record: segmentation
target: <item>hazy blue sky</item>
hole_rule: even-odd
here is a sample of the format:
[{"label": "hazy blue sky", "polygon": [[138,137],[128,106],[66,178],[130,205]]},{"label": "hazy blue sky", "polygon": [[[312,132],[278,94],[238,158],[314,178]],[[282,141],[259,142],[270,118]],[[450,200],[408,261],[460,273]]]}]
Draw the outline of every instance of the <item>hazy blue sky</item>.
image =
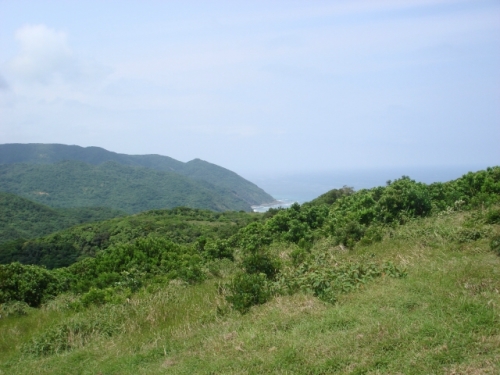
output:
[{"label": "hazy blue sky", "polygon": [[197,157],[220,165],[244,175],[341,169],[417,166],[488,166],[500,164],[500,0],[472,0],[208,1],[0,1],[0,143],[59,143],[103,147],[112,151],[133,154],[163,154],[185,162]]}]

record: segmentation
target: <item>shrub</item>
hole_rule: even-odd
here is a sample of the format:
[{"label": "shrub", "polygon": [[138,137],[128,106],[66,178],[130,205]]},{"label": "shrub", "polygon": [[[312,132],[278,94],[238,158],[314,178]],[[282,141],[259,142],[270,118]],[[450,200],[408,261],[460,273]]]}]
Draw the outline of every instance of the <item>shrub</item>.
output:
[{"label": "shrub", "polygon": [[12,301],[26,302],[29,306],[36,307],[46,300],[53,297],[64,290],[66,284],[61,280],[52,272],[42,267],[29,265],[24,265],[17,262],[6,265],[0,265],[0,303]]},{"label": "shrub", "polygon": [[80,300],[83,306],[87,307],[93,304],[96,305],[101,305],[106,303],[110,298],[111,291],[109,290],[105,290],[101,289],[91,288],[87,293],[83,294]]},{"label": "shrub", "polygon": [[256,274],[238,273],[227,287],[231,294],[226,296],[226,300],[231,304],[233,308],[243,314],[249,311],[250,307],[264,303],[269,300],[271,295],[265,274]]},{"label": "shrub", "polygon": [[491,208],[486,214],[486,223],[491,224],[499,224],[500,222],[500,208]]},{"label": "shrub", "polygon": [[252,274],[265,274],[268,279],[273,279],[279,271],[281,264],[277,259],[273,259],[269,256],[265,254],[253,254],[244,258],[242,263],[243,267],[247,273]]},{"label": "shrub", "polygon": [[365,232],[363,237],[361,238],[360,243],[363,245],[368,245],[376,242],[380,242],[383,238],[384,231],[382,226],[371,225]]},{"label": "shrub", "polygon": [[234,261],[233,251],[230,245],[227,240],[222,240],[218,239],[214,241],[207,241],[204,246],[204,251],[203,253],[205,258],[210,260],[227,258]]}]

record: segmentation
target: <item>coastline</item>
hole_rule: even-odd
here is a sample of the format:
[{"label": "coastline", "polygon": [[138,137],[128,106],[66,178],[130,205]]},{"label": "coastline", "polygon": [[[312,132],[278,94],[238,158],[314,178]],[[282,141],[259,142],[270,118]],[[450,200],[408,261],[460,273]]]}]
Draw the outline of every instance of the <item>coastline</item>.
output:
[{"label": "coastline", "polygon": [[267,211],[272,208],[287,208],[299,201],[294,200],[284,199],[278,199],[272,202],[266,203],[264,203],[259,205],[255,205],[251,206],[253,212],[258,212],[262,213]]}]

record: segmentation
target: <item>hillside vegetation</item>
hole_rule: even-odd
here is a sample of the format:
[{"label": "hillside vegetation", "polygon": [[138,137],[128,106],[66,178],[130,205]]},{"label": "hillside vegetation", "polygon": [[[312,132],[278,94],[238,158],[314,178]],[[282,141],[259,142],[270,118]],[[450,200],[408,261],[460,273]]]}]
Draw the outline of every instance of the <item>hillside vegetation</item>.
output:
[{"label": "hillside vegetation", "polygon": [[99,207],[55,209],[9,193],[0,192],[0,245],[5,242],[18,239],[29,239],[38,237],[86,222],[91,222],[100,221],[124,215],[125,213],[120,211],[107,208]]},{"label": "hillside vegetation", "polygon": [[261,220],[261,215],[242,212],[218,212],[180,207],[168,210],[154,210],[134,215],[98,222],[82,224],[41,238],[30,240],[18,240],[0,244],[0,263],[5,264],[16,261],[26,264],[42,265],[50,269],[67,266],[82,258],[95,256],[98,252],[122,243],[130,243],[142,238],[150,237],[166,239],[179,244],[198,244],[202,246],[208,239],[227,239],[241,228],[254,221]]},{"label": "hillside vegetation", "polygon": [[0,371],[11,374],[105,373],[240,374],[284,373],[293,374],[498,374],[500,366],[500,167],[494,167],[445,183],[426,185],[404,177],[385,186],[356,192],[346,188],[315,201],[285,210],[272,210],[231,233],[208,229],[195,240],[184,241],[151,232],[145,236],[125,236],[88,257],[66,267],[49,270],[42,267],[15,263],[0,266],[0,299],[3,317],[0,322]]},{"label": "hillside vegetation", "polygon": [[170,208],[181,206],[210,209],[215,211],[236,210],[251,211],[250,205],[234,193],[221,187],[214,186],[205,181],[196,180],[171,172],[162,172],[146,168],[125,166],[114,162],[108,162],[98,165],[93,165],[77,161],[66,161],[56,164],[0,164],[0,191],[10,192],[52,207],[108,207],[129,213],[133,213],[160,208]]},{"label": "hillside vegetation", "polygon": [[[97,147],[84,147],[56,144],[2,144],[0,148],[0,164],[56,164],[65,161],[78,161],[94,165],[100,165],[110,161],[124,166],[135,167],[141,167],[162,172],[169,172],[186,177],[190,180],[200,181],[202,186],[219,194],[225,194],[236,197],[238,201],[246,202],[246,209],[252,205],[256,205],[273,201],[272,197],[254,184],[244,179],[232,171],[199,159],[195,159],[186,163],[181,162],[167,156],[155,155],[129,155],[116,153]],[[206,206],[194,206],[198,208],[213,208]],[[235,205],[232,210],[240,210]],[[185,204],[185,202],[180,202],[177,206]],[[179,192],[175,191],[174,195]]]}]

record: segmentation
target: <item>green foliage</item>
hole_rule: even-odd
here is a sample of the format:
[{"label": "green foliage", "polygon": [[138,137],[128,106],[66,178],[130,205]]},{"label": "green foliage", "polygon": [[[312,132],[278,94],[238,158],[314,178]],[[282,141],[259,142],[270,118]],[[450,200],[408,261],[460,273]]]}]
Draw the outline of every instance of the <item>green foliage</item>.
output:
[{"label": "green foliage", "polygon": [[[233,172],[226,169],[199,159],[195,159],[187,163],[181,162],[166,156],[156,155],[129,155],[114,153],[98,147],[84,147],[56,144],[5,144],[0,146],[0,164],[12,164],[16,163],[35,164],[54,164],[66,161],[77,161],[94,165],[100,165],[110,161],[119,165],[131,167],[140,167],[154,171],[173,173],[180,177],[188,177],[189,180],[202,182],[197,186],[202,186],[217,194],[229,197],[239,197],[234,202],[243,200],[247,204],[248,210],[250,205],[265,203],[273,201],[272,197],[254,184],[244,179]],[[179,202],[176,206],[187,204]],[[202,208],[207,206],[195,206]],[[159,206],[162,208],[167,206]]]},{"label": "green foliage", "polygon": [[500,224],[500,208],[496,207],[497,208],[492,208],[487,211],[486,216],[486,223],[491,224]]},{"label": "green foliage", "polygon": [[426,185],[421,183],[417,183],[404,175],[402,178],[395,181],[386,187],[377,203],[376,212],[377,210],[377,218],[380,222],[387,223],[398,221],[401,223],[405,222],[408,218],[425,216],[430,213],[432,206],[431,198]]},{"label": "green foliage", "polygon": [[385,275],[392,277],[399,278],[406,276],[406,270],[389,262],[379,265],[375,263],[354,263],[350,262],[341,264],[333,264],[326,259],[324,255],[312,258],[311,260],[302,262],[298,267],[288,270],[280,275],[277,281],[274,285],[276,291],[283,294],[292,294],[298,291],[302,291],[310,293],[326,302],[333,303],[337,301],[338,294],[342,293],[346,293],[359,288],[375,278]]},{"label": "green foliage", "polygon": [[242,229],[238,232],[237,237],[237,241],[239,245],[245,252],[256,253],[271,243],[273,239],[270,232],[261,222],[253,222]]},{"label": "green foliage", "polygon": [[270,255],[263,253],[257,254],[253,253],[255,254],[250,254],[243,259],[242,264],[243,269],[249,274],[264,274],[269,279],[274,279],[281,267],[279,260],[273,259]]},{"label": "green foliage", "polygon": [[[500,167],[493,167],[486,170],[467,174],[457,180],[444,183],[437,183],[429,185],[418,183],[405,176],[392,182],[388,182],[387,186],[361,190],[352,194],[340,197],[331,205],[328,219],[324,228],[325,232],[335,238],[336,242],[352,247],[363,238],[364,245],[381,240],[380,230],[370,228],[391,225],[403,224],[415,218],[428,216],[433,212],[437,213],[448,210],[458,210],[474,207],[480,204],[489,206],[500,200]],[[498,214],[493,210],[488,215],[490,222],[494,222]],[[462,237],[472,239],[478,236],[470,231]]]},{"label": "green foliage", "polygon": [[[98,223],[86,224],[75,227],[35,240],[28,241],[19,240],[4,244],[0,244],[0,263],[9,263],[13,261],[18,261],[25,264],[36,264],[43,265],[50,269],[67,266],[84,257],[93,257],[99,252],[119,243],[129,243],[149,235],[166,238],[180,244],[189,244],[199,241],[204,241],[203,246],[208,241],[225,240],[244,226],[260,216],[253,214],[241,212],[227,212],[221,213],[205,210],[178,207],[170,210],[155,210],[136,215],[119,218]],[[219,248],[219,256],[231,257],[232,249],[227,248]],[[223,246],[223,241],[216,246]]]},{"label": "green foliage", "polygon": [[77,208],[55,209],[9,193],[0,192],[0,222],[0,244],[10,241],[21,239],[29,239],[38,237],[86,222],[105,220],[123,215],[124,213],[120,211],[106,208],[95,207],[91,208]]},{"label": "green foliage", "polygon": [[[492,250],[498,249],[498,224],[487,219],[496,206],[480,207],[469,212],[469,203],[458,206],[446,206],[444,211],[437,211],[435,204],[429,217],[383,223],[377,222],[377,218],[356,214],[348,217],[366,228],[360,245],[348,251],[339,251],[328,229],[334,213],[329,213],[322,227],[307,230],[313,240],[303,237],[297,244],[283,241],[283,231],[270,234],[272,242],[253,252],[240,247],[241,231],[226,239],[237,260],[233,262],[226,258],[211,260],[203,254],[205,246],[218,237],[177,245],[199,256],[204,270],[210,269],[221,278],[190,286],[186,283],[163,283],[163,272],[155,274],[145,270],[155,268],[136,259],[135,267],[121,272],[115,270],[114,262],[102,273],[98,274],[96,258],[87,258],[65,268],[50,271],[63,278],[95,272],[88,282],[101,278],[100,285],[111,281],[112,287],[91,285],[80,295],[65,294],[34,310],[21,303],[18,310],[28,315],[0,319],[0,371],[7,374],[124,373],[281,373],[313,374],[394,373],[430,374],[447,373],[499,373],[499,284],[497,276],[499,261],[487,250],[492,239]],[[263,274],[237,272],[246,257],[266,253],[283,261],[274,281]],[[376,205],[385,188],[370,192],[368,209]],[[122,285],[137,280],[145,287],[132,294]],[[289,213],[291,220],[303,220],[297,217],[304,209],[304,205]],[[157,257],[154,249],[148,250],[137,248],[140,252]],[[119,243],[113,242],[103,252],[113,251]],[[462,236],[474,242],[457,243]],[[110,231],[110,237],[102,242],[112,242],[114,233]],[[231,306],[246,316],[230,312]],[[264,221],[260,230],[267,229]]]},{"label": "green foliage", "polygon": [[194,180],[174,172],[158,171],[146,168],[125,166],[114,162],[108,162],[96,166],[77,161],[65,161],[57,164],[20,164],[0,165],[0,190],[10,192],[52,207],[109,207],[129,213],[135,213],[147,210],[183,206],[208,209],[216,211],[237,210],[251,211],[251,207],[248,203],[226,189],[212,185],[204,181]]},{"label": "green foliage", "polygon": [[233,308],[243,314],[248,312],[252,306],[262,304],[266,302],[270,299],[271,295],[266,277],[266,275],[254,273],[250,274],[246,273],[238,273],[227,286],[230,293],[226,296],[226,300],[231,304]]},{"label": "green foliage", "polygon": [[345,196],[351,195],[354,193],[354,189],[352,187],[344,186],[340,189],[333,189],[321,195],[310,202],[307,203],[307,205],[331,205],[341,198]]},{"label": "green foliage", "polygon": [[231,260],[234,260],[233,250],[227,240],[219,239],[214,240],[210,240],[206,242],[203,247],[203,253],[206,259],[212,259],[210,260],[227,258]]},{"label": "green foliage", "polygon": [[39,306],[43,302],[65,290],[64,282],[48,270],[35,266],[28,266],[17,263],[12,263],[7,265],[0,265],[0,303],[12,301],[19,301],[24,302],[33,307]]},{"label": "green foliage", "polygon": [[99,253],[94,259],[76,263],[69,268],[70,273],[76,275],[72,281],[73,289],[83,291],[91,287],[104,288],[115,285],[133,287],[135,278],[131,275],[140,275],[139,279],[160,275],[167,280],[178,278],[190,282],[199,282],[204,278],[201,269],[202,259],[192,247],[179,245],[164,239],[148,237],[143,239],[139,239],[133,244],[119,244]]},{"label": "green foliage", "polygon": [[290,256],[292,260],[293,266],[297,266],[306,260],[309,255],[309,252],[304,249],[305,248],[298,247],[296,248],[290,252]]},{"label": "green foliage", "polygon": [[[119,288],[113,288],[109,287],[104,289],[98,289],[92,286],[89,291],[81,295],[79,302],[82,307],[86,308],[92,305],[103,305],[107,303],[113,303],[117,304],[122,303],[126,300],[125,299],[131,296],[132,290],[128,288],[123,289],[123,284],[119,284]],[[73,307],[77,307],[76,305]]]},{"label": "green foliage", "polygon": [[[333,204],[294,204],[288,209],[273,210],[268,216],[235,212],[220,213],[183,207],[167,210],[154,210],[143,214],[75,227],[35,241],[19,241],[0,248],[0,258],[15,257],[27,263],[40,263],[56,269],[52,273],[43,268],[23,268],[18,262],[6,267],[18,267],[20,271],[12,278],[4,276],[1,291],[4,301],[24,301],[33,306],[65,290],[84,294],[80,300],[83,307],[95,304],[108,303],[123,290],[138,291],[142,286],[179,279],[191,284],[203,281],[206,270],[216,276],[224,273],[209,265],[218,260],[232,258],[237,254],[238,263],[248,276],[263,275],[268,283],[288,280],[283,288],[290,290],[308,290],[322,299],[333,301],[338,293],[356,287],[376,276],[402,273],[396,268],[363,264],[357,264],[352,268],[318,262],[311,253],[317,240],[327,237],[330,244],[342,244],[352,249],[359,243],[366,246],[381,241],[387,231],[391,234],[397,227],[434,213],[468,209],[480,203],[487,206],[478,217],[471,217],[463,225],[446,234],[446,239],[464,244],[490,237],[492,229],[482,223],[494,225],[498,222],[498,208],[491,205],[498,199],[497,186],[500,168],[496,167],[465,176],[449,183],[429,186],[416,182],[405,176],[382,187],[354,192],[350,188],[335,192]],[[281,262],[272,250],[274,245],[291,247]],[[453,199],[459,199],[460,204],[447,205]],[[494,240],[491,249],[497,249]],[[242,285],[249,280],[241,278]],[[40,290],[31,287],[40,284]]]},{"label": "green foliage", "polygon": [[195,283],[203,280],[204,276],[202,269],[202,258],[193,247],[179,245],[167,240],[148,237],[137,241],[131,244],[119,244],[99,253],[95,258],[87,258],[72,265],[68,268],[62,268],[51,271],[41,267],[12,263],[8,265],[0,265],[0,303],[12,301],[22,301],[31,306],[38,306],[43,302],[64,291],[69,290],[79,293],[87,293],[82,296],[81,301],[84,307],[94,304],[109,302],[113,299],[117,290],[112,288],[126,288],[133,291],[138,289],[146,282],[155,278],[165,281],[173,279],[180,279],[190,283]]}]

